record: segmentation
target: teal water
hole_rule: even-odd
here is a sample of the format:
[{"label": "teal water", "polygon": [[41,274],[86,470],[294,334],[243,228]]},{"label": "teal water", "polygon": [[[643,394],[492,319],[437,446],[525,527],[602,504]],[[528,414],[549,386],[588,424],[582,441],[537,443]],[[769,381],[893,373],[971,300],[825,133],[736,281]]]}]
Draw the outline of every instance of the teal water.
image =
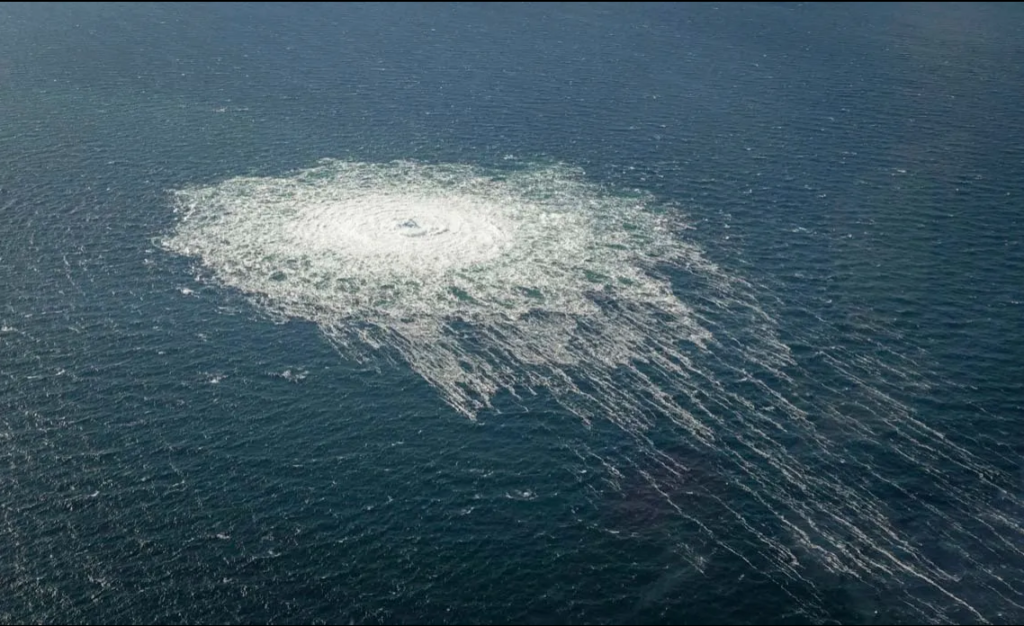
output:
[{"label": "teal water", "polygon": [[[29,5],[0,5],[0,616],[3,622],[676,623],[1017,623],[1024,615],[1024,494],[1019,457],[1024,443],[1024,226],[1022,222],[1024,15],[1018,5],[764,5],[723,5]],[[671,233],[716,271],[672,263],[658,271],[714,339],[700,348],[652,317],[608,327],[649,332],[635,370],[581,358],[565,369],[603,411],[586,424],[556,388],[500,393],[470,420],[394,348],[344,350],[318,317],[281,318],[270,304],[165,244],[182,226],[172,192],[247,177],[289,177],[326,159],[361,164],[462,164],[479,177],[517,181],[516,172],[576,171],[600,203],[643,196],[646,208],[682,224]],[[487,323],[455,320],[445,327],[483,351]],[[669,407],[685,408],[711,433],[705,440],[673,419]],[[689,377],[658,363],[664,353],[690,358]],[[479,358],[515,370],[522,364],[496,350]],[[611,293],[600,310],[635,312]],[[526,345],[550,357],[551,344],[524,339]],[[651,389],[667,393],[667,405],[649,400]]]}]

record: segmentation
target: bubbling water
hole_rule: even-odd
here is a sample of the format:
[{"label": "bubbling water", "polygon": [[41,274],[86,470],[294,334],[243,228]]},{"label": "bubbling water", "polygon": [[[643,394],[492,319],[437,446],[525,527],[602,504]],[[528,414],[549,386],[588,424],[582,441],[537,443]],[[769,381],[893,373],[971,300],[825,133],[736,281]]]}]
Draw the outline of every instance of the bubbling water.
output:
[{"label": "bubbling water", "polygon": [[[176,234],[164,243],[172,251],[199,257],[223,283],[262,297],[265,306],[277,314],[313,320],[341,345],[356,340],[372,346],[394,348],[460,412],[473,418],[498,389],[536,385],[555,375],[567,383],[559,367],[598,362],[609,368],[626,364],[641,351],[645,329],[623,323],[631,314],[662,314],[644,321],[700,345],[708,335],[655,269],[659,263],[690,263],[711,269],[694,248],[675,239],[665,217],[648,211],[649,197],[608,195],[583,179],[581,172],[563,167],[487,175],[467,166],[428,166],[405,162],[381,165],[328,161],[288,179],[238,178],[213,187],[185,189],[176,193],[181,220]],[[449,329],[453,320],[473,324],[518,367],[497,367],[488,354],[471,351]],[[616,313],[599,304],[603,296],[626,304]]]}]

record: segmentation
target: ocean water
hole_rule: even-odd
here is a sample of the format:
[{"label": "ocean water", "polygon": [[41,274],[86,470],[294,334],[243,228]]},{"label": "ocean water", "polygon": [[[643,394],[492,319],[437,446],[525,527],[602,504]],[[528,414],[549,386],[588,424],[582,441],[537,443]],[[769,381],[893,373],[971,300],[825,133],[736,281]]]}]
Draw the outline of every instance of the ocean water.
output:
[{"label": "ocean water", "polygon": [[208,4],[10,4],[0,5],[0,621],[7,623],[1017,623],[1024,618],[1024,359],[1024,9],[1014,4]]}]

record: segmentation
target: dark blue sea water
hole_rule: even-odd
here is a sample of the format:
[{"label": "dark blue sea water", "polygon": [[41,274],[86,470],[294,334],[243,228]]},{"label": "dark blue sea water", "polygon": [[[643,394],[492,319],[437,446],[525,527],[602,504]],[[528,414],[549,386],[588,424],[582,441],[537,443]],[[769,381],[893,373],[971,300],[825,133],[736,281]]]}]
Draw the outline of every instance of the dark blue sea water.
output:
[{"label": "dark blue sea water", "polygon": [[[1018,4],[289,4],[10,4],[0,5],[0,622],[122,623],[700,623],[1019,623],[1024,617],[1024,160],[1024,10]],[[584,425],[546,394],[499,397],[473,421],[453,410],[415,370],[392,356],[349,359],[309,320],[271,320],[243,293],[197,277],[196,262],[160,246],[178,224],[169,191],[245,176],[282,176],[329,158],[366,164],[405,160],[501,169],[511,155],[517,163],[566,164],[609,190],[641,190],[686,217],[686,237],[758,303],[756,310],[729,308],[685,274],[674,275],[673,288],[719,338],[699,359],[713,384],[692,398],[721,419],[713,445],[696,444],[654,414],[648,440],[625,434],[618,414]],[[777,368],[761,342],[769,325],[787,361]]]}]

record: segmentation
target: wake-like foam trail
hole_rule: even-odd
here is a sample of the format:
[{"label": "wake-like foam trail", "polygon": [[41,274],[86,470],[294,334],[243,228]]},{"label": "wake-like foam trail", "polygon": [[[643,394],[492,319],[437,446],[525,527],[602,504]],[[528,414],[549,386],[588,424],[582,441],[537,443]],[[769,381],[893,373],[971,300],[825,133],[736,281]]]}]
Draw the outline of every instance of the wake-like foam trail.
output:
[{"label": "wake-like foam trail", "polygon": [[[432,385],[449,405],[472,420],[502,389],[518,397],[544,388],[585,423],[609,420],[635,440],[634,452],[613,458],[592,450],[580,451],[617,472],[628,466],[710,543],[769,573],[814,587],[810,572],[825,569],[904,603],[906,615],[928,621],[1003,621],[1024,615],[1024,530],[1014,513],[1023,510],[1020,497],[1001,486],[998,472],[929,426],[893,394],[898,385],[927,385],[908,363],[879,345],[871,357],[823,344],[817,349],[815,374],[800,365],[780,338],[775,320],[758,304],[758,288],[714,265],[684,238],[677,213],[644,194],[615,192],[586,181],[580,171],[559,165],[495,172],[464,165],[376,164],[324,161],[316,167],[284,178],[240,178],[175,192],[178,228],[163,244],[168,250],[198,258],[217,282],[240,290],[271,315],[315,321],[342,353],[359,359],[377,352],[398,356]],[[756,513],[691,480],[686,451],[710,461],[730,489],[757,505]],[[699,502],[711,502],[742,532],[762,546],[755,563],[747,540],[723,534],[719,520],[701,519]],[[675,293],[670,277],[687,285],[685,294]],[[911,513],[918,532],[903,530]]]}]

